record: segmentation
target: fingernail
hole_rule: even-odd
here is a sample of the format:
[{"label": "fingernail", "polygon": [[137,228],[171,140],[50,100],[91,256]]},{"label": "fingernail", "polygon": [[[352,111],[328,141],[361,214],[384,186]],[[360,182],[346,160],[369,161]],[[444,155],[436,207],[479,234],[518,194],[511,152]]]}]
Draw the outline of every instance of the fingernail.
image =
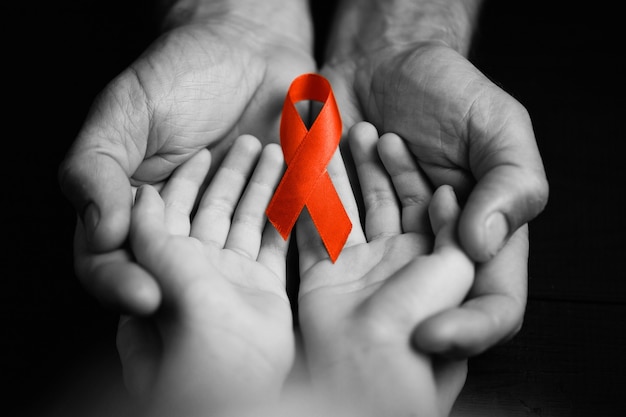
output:
[{"label": "fingernail", "polygon": [[94,234],[99,222],[100,218],[100,214],[98,209],[96,205],[91,202],[87,207],[84,212],[83,218],[83,222],[87,236],[87,240],[91,240]]},{"label": "fingernail", "polygon": [[509,230],[508,222],[505,216],[500,212],[495,212],[488,217],[485,223],[485,246],[489,255],[494,256],[496,255],[504,244],[506,238],[507,238]]}]

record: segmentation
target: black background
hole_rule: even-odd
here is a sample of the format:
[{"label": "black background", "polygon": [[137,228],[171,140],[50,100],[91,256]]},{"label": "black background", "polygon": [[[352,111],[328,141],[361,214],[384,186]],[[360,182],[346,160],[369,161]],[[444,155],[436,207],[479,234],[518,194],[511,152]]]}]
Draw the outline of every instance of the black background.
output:
[{"label": "black background", "polygon": [[[613,9],[576,6],[579,2],[553,1],[486,2],[471,59],[484,73],[523,103],[530,112],[551,185],[551,197],[546,211],[531,224],[530,293],[524,329],[514,340],[471,361],[470,378],[457,410],[469,412],[473,403],[492,411],[483,415],[496,415],[503,410],[512,410],[508,415],[566,416],[573,415],[626,415],[623,394],[626,389],[626,303],[624,223],[625,189],[624,136],[625,91],[624,36],[617,4]],[[124,395],[119,387],[120,371],[115,349],[116,314],[106,310],[84,291],[73,274],[71,246],[75,214],[61,194],[55,178],[58,165],[76,135],[96,94],[146,47],[156,34],[150,1],[28,2],[0,6],[2,25],[2,90],[3,241],[0,292],[0,369],[3,415],[106,415]],[[320,19],[327,15],[326,7],[318,1],[314,15]]]}]

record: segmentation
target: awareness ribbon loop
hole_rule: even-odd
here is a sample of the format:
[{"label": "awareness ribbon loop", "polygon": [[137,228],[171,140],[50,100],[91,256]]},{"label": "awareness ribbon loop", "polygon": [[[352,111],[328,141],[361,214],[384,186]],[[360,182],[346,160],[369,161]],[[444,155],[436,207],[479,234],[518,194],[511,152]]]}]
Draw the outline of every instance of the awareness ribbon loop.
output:
[{"label": "awareness ribbon loop", "polygon": [[[326,168],[341,139],[342,125],[337,105],[329,82],[322,76],[315,74],[303,74],[293,81],[287,93],[283,107],[280,128],[280,139],[287,168],[267,208],[267,217],[284,239],[288,237],[302,209],[306,206],[332,262],[336,261],[351,231],[352,224],[334,187]],[[295,106],[298,101],[311,100],[324,103],[317,117],[309,129],[302,120]]]}]

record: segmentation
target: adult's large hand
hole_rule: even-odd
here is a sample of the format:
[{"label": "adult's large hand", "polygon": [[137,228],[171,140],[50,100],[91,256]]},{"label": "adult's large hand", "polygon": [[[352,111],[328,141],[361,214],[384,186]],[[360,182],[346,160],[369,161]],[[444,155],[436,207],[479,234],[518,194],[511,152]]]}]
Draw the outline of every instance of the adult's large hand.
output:
[{"label": "adult's large hand", "polygon": [[206,0],[187,7],[183,1],[172,7],[169,22],[173,24],[149,49],[107,86],[94,103],[91,111],[60,169],[59,177],[64,194],[70,199],[80,216],[75,241],[75,261],[77,274],[87,289],[105,304],[129,313],[146,314],[155,310],[160,302],[160,292],[153,278],[136,263],[123,247],[128,233],[132,199],[132,186],[159,183],[168,177],[174,169],[204,147],[209,147],[218,161],[233,139],[241,132],[256,134],[263,141],[277,141],[280,110],[290,82],[298,75],[316,69],[312,53],[312,31],[308,9],[304,0],[284,2],[277,0],[263,1]]},{"label": "adult's large hand", "polygon": [[360,120],[371,121],[382,132],[395,132],[405,139],[419,164],[434,186],[450,183],[465,202],[459,223],[459,237],[465,250],[479,264],[476,280],[469,298],[461,307],[445,311],[425,321],[415,331],[415,342],[421,348],[430,352],[463,356],[478,353],[516,333],[521,325],[526,304],[528,243],[526,224],[543,210],[548,197],[548,186],[528,113],[521,104],[489,80],[463,56],[468,47],[472,23],[480,1],[402,0],[357,2],[346,0],[340,6],[322,72],[332,83],[345,125],[350,126]]}]

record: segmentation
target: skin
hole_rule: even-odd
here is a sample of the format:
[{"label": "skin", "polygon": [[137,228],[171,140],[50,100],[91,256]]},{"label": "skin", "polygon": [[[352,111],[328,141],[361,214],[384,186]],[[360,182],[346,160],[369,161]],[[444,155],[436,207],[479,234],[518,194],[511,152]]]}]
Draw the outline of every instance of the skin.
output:
[{"label": "skin", "polygon": [[341,2],[330,38],[322,72],[332,83],[346,129],[361,120],[371,121],[381,132],[394,132],[406,140],[409,149],[432,186],[451,185],[463,203],[458,228],[461,245],[472,259],[479,262],[475,283],[466,302],[460,306],[444,311],[420,324],[414,333],[414,342],[421,350],[453,357],[465,357],[477,354],[514,336],[521,326],[526,303],[527,284],[528,234],[526,223],[542,211],[547,201],[548,186],[528,113],[521,104],[485,77],[466,57],[479,1],[407,0],[346,0]]},{"label": "skin", "polygon": [[300,220],[297,236],[300,250],[301,283],[299,297],[299,315],[313,383],[337,402],[356,406],[361,415],[447,415],[465,380],[466,361],[445,360],[435,363],[430,355],[415,351],[410,342],[414,326],[435,314],[461,304],[474,280],[474,264],[466,255],[457,242],[455,230],[460,211],[452,189],[446,186],[438,190],[432,198],[430,188],[404,143],[397,135],[387,134],[380,138],[372,124],[360,123],[350,130],[349,139],[359,178],[365,206],[364,228],[362,228],[346,172],[339,164],[330,163],[329,172],[351,215],[354,229],[337,262],[331,263],[320,242],[310,218],[306,216]]},{"label": "skin", "polygon": [[250,136],[240,136],[204,192],[192,220],[193,206],[211,162],[210,153],[204,150],[179,168],[159,191],[151,186],[139,187],[131,218],[130,247],[139,264],[153,275],[164,292],[160,312],[150,318],[126,317],[120,322],[118,345],[128,385],[146,401],[143,415],[226,415],[254,410],[255,414],[279,415],[295,405],[323,403],[326,415],[447,415],[463,385],[466,373],[466,361],[437,360],[410,347],[413,325],[443,309],[460,304],[473,282],[474,264],[461,249],[454,234],[460,211],[451,187],[441,187],[434,196],[400,137],[389,133],[380,139],[374,127],[363,122],[352,129],[350,137],[366,207],[365,228],[361,228],[350,183],[338,153],[328,170],[356,226],[337,263],[331,263],[308,216],[303,215],[298,224],[298,242],[301,252],[300,320],[313,388],[303,379],[306,395],[296,395],[293,385],[283,387],[295,355],[290,306],[285,291],[285,258],[288,245],[266,221],[264,211],[282,173],[282,156],[278,145],[268,145],[261,154],[259,141]]},{"label": "skin", "polygon": [[[153,314],[161,302],[160,288],[146,270],[132,260],[123,245],[128,235],[133,186],[162,183],[179,166],[205,147],[211,148],[214,161],[219,161],[239,132],[255,134],[265,143],[278,141],[278,123],[284,94],[293,78],[302,73],[314,71],[311,29],[307,12],[299,1],[290,2],[287,6],[275,1],[264,2],[264,8],[242,2],[196,2],[196,7],[182,11],[174,8],[170,15],[168,30],[126,70],[111,82],[99,96],[59,171],[60,184],[64,193],[75,206],[80,218],[75,245],[76,272],[84,286],[104,304],[118,311],[141,315]],[[276,6],[280,4],[280,13],[275,13]],[[249,7],[259,9],[251,14]]]},{"label": "skin", "polygon": [[[465,57],[479,1],[408,0],[346,0],[340,5],[321,72],[332,82],[346,128],[361,120],[371,120],[381,132],[395,132],[402,136],[432,186],[451,184],[463,204],[458,225],[461,246],[478,264],[476,278],[466,302],[425,319],[413,331],[413,343],[421,350],[453,357],[468,357],[512,337],[521,326],[526,299],[528,244],[526,223],[538,214],[547,203],[548,187],[527,112],[519,103],[484,77]],[[75,242],[75,269],[84,286],[104,304],[122,312],[143,316],[153,314],[162,303],[161,288],[147,269],[136,262],[125,245],[129,231],[133,186],[162,183],[182,164],[205,147],[211,148],[213,159],[218,162],[239,132],[256,133],[264,143],[277,141],[277,126],[282,100],[291,80],[301,73],[314,71],[311,23],[305,1],[173,1],[167,13],[167,30],[149,49],[102,91],[59,171],[61,187],[80,215]]]},{"label": "skin", "polygon": [[120,324],[118,343],[127,382],[149,405],[147,415],[166,415],[170,412],[202,413],[217,412],[276,401],[281,392],[283,383],[292,365],[295,352],[290,304],[285,291],[285,259],[288,245],[271,226],[266,225],[264,210],[281,175],[283,166],[280,148],[276,145],[267,146],[261,155],[260,141],[251,136],[240,136],[205,191],[192,222],[190,216],[194,201],[211,162],[209,151],[202,151],[176,171],[159,194],[153,186],[140,187],[132,213],[130,244],[138,263],[154,276],[163,292],[163,302],[159,312],[149,319],[127,317]]}]

